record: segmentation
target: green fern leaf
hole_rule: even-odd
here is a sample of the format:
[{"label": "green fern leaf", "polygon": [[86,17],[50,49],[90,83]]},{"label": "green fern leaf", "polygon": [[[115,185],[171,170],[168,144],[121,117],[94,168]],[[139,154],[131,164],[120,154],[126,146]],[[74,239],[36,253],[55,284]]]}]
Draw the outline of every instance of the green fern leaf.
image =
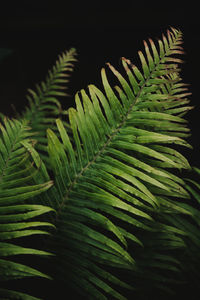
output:
[{"label": "green fern leaf", "polygon": [[42,158],[47,158],[43,155],[46,151],[47,142],[46,135],[46,129],[50,127],[55,129],[55,118],[61,116],[63,112],[60,102],[56,98],[62,96],[67,96],[67,94],[62,90],[67,89],[68,78],[70,73],[73,69],[73,64],[76,60],[76,50],[73,48],[68,51],[62,53],[58,58],[54,67],[49,71],[45,81],[38,85],[36,85],[36,91],[29,89],[27,97],[29,104],[22,116],[23,119],[29,120],[29,125],[31,128],[31,132],[34,133],[34,138],[39,142],[36,144],[36,148],[42,152]]},{"label": "green fern leaf", "polygon": [[[92,269],[92,274],[86,269],[82,269],[77,261],[78,257],[89,260],[94,264],[100,263],[121,268],[131,269],[137,272],[137,264],[133,250],[132,258],[126,249],[127,245],[126,239],[134,241],[140,247],[145,244],[138,229],[151,233],[155,244],[165,247],[169,239],[170,250],[175,248],[182,249],[185,245],[183,238],[185,231],[178,230],[176,225],[171,227],[153,220],[154,213],[159,211],[160,207],[159,197],[166,195],[170,197],[176,195],[185,198],[190,197],[180,181],[170,172],[165,168],[189,168],[189,164],[185,158],[170,146],[174,144],[191,147],[183,138],[188,135],[187,123],[180,115],[176,116],[167,112],[166,107],[171,108],[176,103],[177,109],[179,105],[178,97],[167,89],[161,88],[162,85],[170,85],[174,74],[178,74],[179,70],[177,65],[182,61],[172,57],[180,51],[180,46],[182,35],[180,31],[174,29],[159,41],[159,51],[151,39],[149,48],[145,42],[146,57],[139,51],[142,68],[142,72],[128,60],[123,57],[122,62],[128,81],[112,66],[108,64],[109,68],[119,81],[120,86],[114,90],[110,84],[104,68],[101,73],[105,94],[93,85],[88,86],[89,95],[83,90],[75,95],[76,109],[70,108],[68,112],[70,131],[65,127],[61,121],[57,119],[57,126],[60,136],[58,137],[51,129],[47,129],[49,158],[55,179],[55,207],[57,211],[56,224],[58,231],[52,243],[57,250],[59,265],[66,266],[64,270],[59,268],[60,277],[65,276],[72,281],[72,285],[77,284],[94,299],[105,299],[104,292],[119,299],[118,294],[99,281],[99,276]],[[156,268],[167,269],[172,272],[179,272],[175,261],[160,254],[160,260],[165,259],[168,263],[151,258],[151,266]],[[109,231],[109,237],[103,237],[97,230],[96,225]],[[72,252],[75,259],[72,263],[68,258]],[[74,270],[72,276],[68,274],[68,270]],[[131,232],[126,227],[132,223]],[[118,227],[119,222],[125,225]],[[160,106],[157,112],[158,102]]]},{"label": "green fern leaf", "polygon": [[[50,277],[35,269],[23,264],[12,261],[12,258],[21,255],[36,255],[49,256],[53,254],[45,251],[25,247],[16,243],[16,239],[27,236],[50,234],[42,228],[46,228],[54,227],[51,223],[42,221],[28,221],[33,218],[48,212],[53,212],[52,208],[39,205],[32,205],[26,202],[31,198],[49,189],[52,185],[52,181],[47,181],[40,184],[33,184],[33,179],[36,174],[32,163],[26,149],[22,144],[23,141],[28,141],[31,135],[27,126],[27,121],[22,123],[16,120],[11,120],[5,119],[3,124],[1,124],[0,149],[0,273],[1,281],[37,276],[46,278]],[[0,297],[9,297],[9,299],[26,299],[30,296],[10,290],[0,289]]]}]

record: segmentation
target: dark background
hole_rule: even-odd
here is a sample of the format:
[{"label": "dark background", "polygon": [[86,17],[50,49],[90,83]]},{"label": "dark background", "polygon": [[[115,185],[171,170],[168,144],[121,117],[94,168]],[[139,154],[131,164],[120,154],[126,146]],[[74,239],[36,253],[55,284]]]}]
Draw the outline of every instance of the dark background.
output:
[{"label": "dark background", "polygon": [[186,82],[191,84],[190,90],[193,94],[191,98],[191,104],[197,107],[188,114],[189,125],[193,133],[190,143],[195,144],[195,149],[191,155],[192,163],[195,163],[199,152],[198,136],[199,118],[198,94],[199,80],[199,53],[200,47],[198,6],[188,5],[188,1],[176,6],[172,3],[152,3],[140,1],[136,5],[135,1],[126,2],[117,1],[114,5],[112,1],[87,3],[74,1],[52,2],[42,1],[38,2],[22,1],[7,1],[0,11],[0,48],[11,49],[11,53],[0,64],[0,94],[1,112],[12,117],[14,110],[10,104],[14,104],[16,110],[21,111],[27,103],[26,98],[27,88],[31,88],[45,78],[48,69],[54,64],[58,54],[72,47],[77,49],[79,62],[77,63],[69,85],[70,98],[63,100],[65,109],[73,104],[73,97],[76,91],[87,87],[91,82],[101,88],[100,70],[108,60],[118,69],[120,62],[120,57],[125,56],[138,65],[137,51],[143,48],[143,40],[150,38],[157,39],[171,26],[181,29],[184,35],[184,46],[186,53],[182,76]]},{"label": "dark background", "polygon": [[193,151],[186,151],[191,164],[200,166],[199,151],[199,146],[200,109],[198,92],[200,81],[199,77],[200,69],[200,38],[199,31],[200,19],[198,2],[194,3],[187,1],[178,2],[160,1],[159,3],[146,1],[95,1],[91,2],[79,1],[51,1],[5,1],[0,9],[0,112],[12,117],[16,111],[22,111],[27,104],[26,96],[28,87],[34,89],[36,84],[45,79],[48,69],[52,68],[58,55],[63,51],[76,47],[78,54],[78,61],[70,79],[68,92],[71,96],[66,99],[61,99],[64,109],[74,105],[74,96],[76,92],[92,83],[102,88],[100,73],[101,69],[108,61],[120,70],[120,58],[123,56],[130,59],[135,64],[140,66],[137,52],[144,49],[142,42],[150,37],[155,41],[172,26],[181,30],[184,36],[185,62],[182,66],[182,76],[185,82],[190,84],[191,98],[191,105],[195,105],[195,109],[188,113],[187,118],[192,131],[192,135],[189,141],[194,147]]},{"label": "dark background", "polygon": [[62,101],[65,108],[73,105],[73,98],[76,91],[86,88],[88,84],[93,83],[101,88],[100,70],[108,61],[118,68],[120,64],[120,57],[125,56],[135,63],[139,64],[137,50],[143,50],[143,40],[150,38],[157,39],[171,26],[182,30],[184,37],[185,61],[182,74],[185,82],[190,84],[191,96],[191,104],[196,106],[194,110],[188,113],[187,117],[192,133],[190,143],[194,146],[194,150],[185,153],[192,165],[200,166],[199,152],[200,148],[199,142],[200,110],[198,91],[200,82],[199,76],[200,70],[199,61],[200,57],[199,16],[199,7],[186,2],[176,5],[162,0],[158,5],[142,1],[136,5],[134,0],[130,2],[120,1],[112,4],[109,0],[105,3],[93,1],[93,5],[71,0],[74,2],[66,1],[62,2],[56,1],[52,3],[45,1],[36,2],[20,1],[6,2],[0,10],[0,49],[10,49],[10,54],[0,62],[0,96],[1,112],[9,116],[14,116],[13,104],[17,111],[22,111],[27,103],[26,98],[27,88],[34,88],[35,84],[45,79],[47,72],[55,62],[57,56],[63,51],[75,47],[78,53],[78,62],[69,84],[69,92],[72,96]]},{"label": "dark background", "polygon": [[[20,104],[24,102],[26,89],[41,81],[45,76],[48,69],[53,65],[58,54],[62,51],[73,47],[77,48],[79,61],[71,81],[70,87],[73,94],[78,90],[85,87],[91,82],[100,84],[100,68],[108,61],[118,67],[120,57],[124,56],[137,63],[137,51],[143,48],[142,40],[151,37],[156,39],[171,26],[181,29],[184,35],[185,48],[186,54],[185,58],[186,62],[183,69],[184,80],[192,84],[191,91],[197,93],[198,83],[198,55],[200,48],[198,7],[176,6],[168,4],[167,8],[164,4],[155,5],[145,4],[145,2],[135,5],[135,1],[112,4],[99,2],[91,5],[80,2],[72,2],[64,1],[65,5],[58,1],[51,4],[46,1],[34,2],[27,1],[23,3],[18,0],[16,5],[8,1],[0,11],[0,48],[9,48],[13,50],[12,54],[5,59],[0,68],[0,90],[2,107],[1,111],[10,111],[10,104],[14,103],[21,108]],[[192,101],[197,103],[197,99],[193,96]]]}]

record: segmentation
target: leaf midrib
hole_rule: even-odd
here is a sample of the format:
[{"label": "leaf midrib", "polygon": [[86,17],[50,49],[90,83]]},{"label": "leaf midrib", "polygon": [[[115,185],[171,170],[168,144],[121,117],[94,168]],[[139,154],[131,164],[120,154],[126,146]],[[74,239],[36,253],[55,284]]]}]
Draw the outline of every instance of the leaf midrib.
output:
[{"label": "leaf midrib", "polygon": [[[160,64],[164,58],[170,55],[171,49],[170,47],[167,52],[166,51],[164,56],[160,58],[159,56],[159,60],[157,63],[154,61],[155,66],[154,67],[149,73],[149,74],[142,85],[133,102],[127,112],[124,116],[123,120],[120,123],[114,131],[113,129],[113,131],[108,139],[99,151],[94,157],[93,160],[89,161],[87,165],[76,175],[74,179],[71,183],[67,191],[67,192],[63,198],[63,200],[57,213],[57,219],[59,215],[59,214],[62,210],[62,209],[65,204],[69,199],[70,193],[77,182],[78,180],[89,167],[95,162],[97,158],[101,156],[101,155],[105,149],[110,143],[114,137],[118,134],[120,130],[124,125],[128,118],[128,116],[131,112],[133,108],[140,96],[144,88],[147,84],[148,82],[151,78],[153,74],[157,69]],[[178,37],[175,38],[178,39]],[[174,45],[175,41],[173,44]]]},{"label": "leaf midrib", "polygon": [[8,167],[9,162],[11,158],[11,156],[13,152],[13,150],[15,146],[18,142],[20,139],[21,134],[24,130],[23,126],[20,127],[20,133],[19,131],[18,135],[16,135],[11,148],[9,152],[8,153],[7,160],[6,158],[4,169],[3,167],[2,174],[0,176],[0,182],[2,181],[5,175],[5,172]]}]

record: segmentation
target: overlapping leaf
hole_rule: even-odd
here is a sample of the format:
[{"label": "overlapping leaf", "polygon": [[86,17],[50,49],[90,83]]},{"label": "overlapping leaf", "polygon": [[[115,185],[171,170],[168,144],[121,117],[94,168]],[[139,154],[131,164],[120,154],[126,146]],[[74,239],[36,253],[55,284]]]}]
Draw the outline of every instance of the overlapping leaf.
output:
[{"label": "overlapping leaf", "polygon": [[[141,71],[128,60],[123,57],[122,62],[127,79],[120,74],[114,67],[108,64],[109,68],[119,81],[120,86],[112,87],[109,82],[104,67],[101,73],[105,94],[93,85],[88,86],[89,95],[84,89],[75,95],[76,109],[72,108],[68,109],[71,139],[61,120],[56,120],[60,138],[52,130],[48,128],[48,148],[51,166],[55,175],[55,186],[57,190],[55,194],[55,200],[57,212],[56,224],[58,229],[55,239],[55,250],[58,255],[58,263],[62,280],[71,280],[72,284],[77,284],[93,299],[107,299],[105,294],[109,294],[119,299],[124,298],[107,286],[101,277],[106,278],[103,265],[114,266],[131,269],[137,269],[133,250],[132,258],[127,250],[129,241],[140,247],[144,246],[137,231],[161,232],[166,231],[172,246],[183,247],[185,242],[177,235],[184,235],[183,231],[154,221],[152,217],[158,211],[162,201],[168,202],[164,195],[186,198],[190,196],[183,187],[184,182],[166,169],[173,168],[183,169],[189,167],[187,160],[176,150],[172,148],[171,144],[191,147],[183,138],[188,133],[187,122],[177,113],[189,110],[182,106],[182,111],[169,112],[172,107],[179,107],[178,87],[173,85],[175,92],[171,92],[171,84],[179,81],[177,63],[181,62],[179,58],[172,56],[181,53],[182,35],[180,31],[173,29],[168,34],[168,38],[164,37],[158,42],[159,50],[151,39],[149,47],[145,42],[146,57],[139,51],[139,55],[143,71]],[[177,270],[176,261],[160,254],[161,263],[157,262],[160,267]],[[160,247],[165,246],[165,239],[160,241]],[[98,231],[97,226],[103,229],[103,233]],[[112,284],[116,281],[110,276]],[[100,272],[97,268],[100,262]],[[169,263],[162,263],[162,259]]]},{"label": "overlapping leaf", "polygon": [[[4,281],[35,276],[49,278],[49,276],[27,265],[11,260],[17,255],[33,255],[48,256],[52,254],[42,250],[34,249],[25,247],[16,243],[15,239],[33,235],[47,235],[48,231],[44,229],[54,226],[48,222],[31,220],[36,217],[54,210],[50,207],[31,204],[26,201],[52,187],[52,181],[47,181],[40,184],[33,184],[33,179],[37,172],[30,160],[28,153],[21,143],[30,137],[30,132],[26,120],[22,123],[16,120],[6,120],[0,126],[1,131],[0,142],[0,279]],[[10,297],[9,299],[20,297],[20,299],[27,299],[28,295],[10,290],[0,289],[0,297]],[[10,261],[8,257],[12,257]]]},{"label": "overlapping leaf", "polygon": [[185,178],[185,186],[191,196],[191,200],[186,202],[178,201],[174,201],[173,204],[177,209],[173,210],[177,212],[182,209],[184,212],[183,214],[179,213],[176,213],[176,217],[174,218],[172,213],[172,209],[168,211],[164,211],[163,220],[167,221],[170,225],[175,227],[179,230],[185,231],[184,242],[186,246],[185,250],[180,257],[181,263],[181,268],[184,275],[187,280],[193,288],[198,288],[199,276],[199,269],[200,237],[199,229],[200,223],[200,214],[199,210],[200,198],[200,190],[199,177],[200,171],[198,167],[194,167],[191,173],[190,171],[191,178]]},{"label": "overlapping leaf", "polygon": [[27,97],[29,104],[22,116],[24,119],[29,120],[29,126],[31,127],[31,131],[35,134],[35,138],[39,143],[36,144],[36,148],[44,154],[47,145],[46,132],[47,128],[53,128],[55,123],[55,118],[61,116],[63,112],[61,105],[62,104],[58,101],[58,97],[67,96],[66,91],[63,91],[67,89],[68,78],[73,69],[74,63],[76,60],[76,51],[73,47],[70,50],[62,53],[58,58],[53,68],[49,71],[45,81],[40,84],[36,84],[36,91],[29,89]]}]

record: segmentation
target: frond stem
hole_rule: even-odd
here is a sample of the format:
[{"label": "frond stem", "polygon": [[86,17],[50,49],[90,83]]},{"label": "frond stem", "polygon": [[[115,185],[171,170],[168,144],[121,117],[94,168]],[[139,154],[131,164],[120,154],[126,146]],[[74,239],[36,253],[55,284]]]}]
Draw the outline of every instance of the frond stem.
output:
[{"label": "frond stem", "polygon": [[105,149],[116,135],[117,135],[120,130],[124,125],[127,120],[129,114],[132,110],[142,92],[144,87],[146,86],[152,75],[156,70],[159,65],[164,58],[165,57],[170,55],[171,49],[169,48],[165,53],[164,57],[160,58],[159,59],[155,65],[149,73],[137,94],[133,102],[125,115],[123,119],[118,126],[111,134],[108,139],[99,151],[94,157],[93,160],[89,161],[87,165],[76,175],[73,181],[72,181],[66,194],[63,198],[63,200],[58,210],[56,218],[57,219],[63,207],[68,200],[71,191],[78,180],[88,168],[91,165],[95,162],[98,157],[102,154]]}]

